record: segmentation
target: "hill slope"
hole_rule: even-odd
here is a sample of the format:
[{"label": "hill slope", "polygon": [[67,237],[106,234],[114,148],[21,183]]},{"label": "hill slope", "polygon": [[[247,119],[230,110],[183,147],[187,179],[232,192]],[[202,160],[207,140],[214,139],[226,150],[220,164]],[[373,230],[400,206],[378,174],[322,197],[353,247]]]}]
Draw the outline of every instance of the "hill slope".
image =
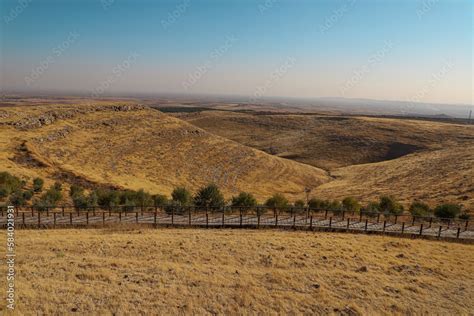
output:
[{"label": "hill slope", "polygon": [[97,106],[65,106],[3,108],[3,115],[0,138],[2,168],[15,174],[30,177],[38,175],[52,179],[62,178],[71,181],[86,181],[98,184],[134,189],[143,188],[151,192],[169,194],[177,185],[184,185],[193,190],[210,182],[215,182],[222,188],[227,197],[240,191],[252,191],[260,200],[270,196],[275,192],[282,192],[293,198],[302,197],[305,186],[316,186],[329,180],[325,171],[311,166],[279,158],[212,134],[183,121],[149,108],[131,105]]},{"label": "hill slope", "polygon": [[276,155],[329,170],[334,180],[314,189],[312,193],[324,198],[341,198],[352,195],[367,201],[376,198],[382,194],[393,195],[406,202],[416,199],[422,199],[432,204],[444,202],[453,202],[462,204],[469,209],[474,209],[474,126],[417,120],[317,115],[280,115],[238,113],[218,111],[206,111],[175,115],[211,132]]}]

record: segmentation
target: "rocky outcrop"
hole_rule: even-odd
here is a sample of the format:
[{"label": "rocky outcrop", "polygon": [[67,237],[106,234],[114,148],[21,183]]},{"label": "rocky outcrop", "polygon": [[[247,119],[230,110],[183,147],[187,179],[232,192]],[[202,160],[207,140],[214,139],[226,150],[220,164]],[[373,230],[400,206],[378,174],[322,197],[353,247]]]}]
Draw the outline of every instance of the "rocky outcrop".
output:
[{"label": "rocky outcrop", "polygon": [[103,106],[94,106],[60,109],[47,111],[39,115],[33,116],[29,116],[25,117],[18,121],[10,123],[12,125],[16,128],[20,130],[27,130],[32,129],[39,128],[43,126],[51,124],[58,120],[74,118],[77,115],[91,113],[95,112],[110,111],[119,112],[136,111],[141,110],[146,107],[142,105],[111,105],[109,106],[105,105]]}]

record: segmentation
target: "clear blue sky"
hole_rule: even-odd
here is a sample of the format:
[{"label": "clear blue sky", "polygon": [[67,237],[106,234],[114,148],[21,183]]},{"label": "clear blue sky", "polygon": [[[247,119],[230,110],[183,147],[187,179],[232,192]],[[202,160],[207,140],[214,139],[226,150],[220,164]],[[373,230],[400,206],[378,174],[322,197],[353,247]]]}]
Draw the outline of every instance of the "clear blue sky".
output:
[{"label": "clear blue sky", "polygon": [[94,0],[82,1],[0,0],[1,70],[1,85],[4,90],[65,90],[107,95],[119,92],[164,92],[240,94],[256,97],[268,96],[320,97],[335,96],[472,104],[473,91],[473,1],[469,0],[369,0],[286,1],[282,0],[201,1],[197,0],[159,1]]}]

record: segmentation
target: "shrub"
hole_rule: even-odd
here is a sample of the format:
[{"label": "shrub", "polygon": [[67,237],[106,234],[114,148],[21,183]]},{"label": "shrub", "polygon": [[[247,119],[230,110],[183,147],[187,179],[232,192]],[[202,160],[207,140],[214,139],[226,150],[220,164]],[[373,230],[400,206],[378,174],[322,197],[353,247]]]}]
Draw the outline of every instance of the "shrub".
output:
[{"label": "shrub", "polygon": [[254,196],[250,193],[244,192],[242,192],[237,196],[232,197],[232,203],[231,201],[232,206],[237,207],[241,207],[248,208],[253,207],[257,205],[257,202]]},{"label": "shrub", "polygon": [[357,199],[356,199],[353,197],[347,197],[343,199],[342,204],[343,209],[347,211],[353,211],[357,212],[360,210],[361,206]]},{"label": "shrub", "polygon": [[372,217],[376,215],[375,213],[381,212],[380,211],[380,206],[378,202],[372,201],[373,202],[369,202],[362,210],[362,212],[366,214],[367,216]]},{"label": "shrub", "polygon": [[297,208],[304,208],[305,206],[305,202],[302,200],[297,200],[294,202],[294,206]]},{"label": "shrub", "polygon": [[26,204],[26,200],[23,192],[21,191],[16,191],[11,194],[9,198],[9,202],[11,205],[18,206],[23,206]]},{"label": "shrub", "polygon": [[166,206],[164,205],[168,204],[168,199],[165,195],[159,194],[155,194],[157,195],[153,195],[152,197],[154,205],[154,206],[161,207]]},{"label": "shrub", "polygon": [[19,191],[22,187],[23,186],[22,182],[19,178],[14,176],[7,172],[0,172],[0,191],[1,189],[0,197],[6,197],[15,192]]},{"label": "shrub", "polygon": [[399,215],[403,213],[404,210],[402,205],[399,204],[393,197],[389,196],[381,196],[379,204],[379,208],[381,212],[395,215]]},{"label": "shrub", "polygon": [[84,193],[84,188],[80,186],[74,184],[70,186],[70,191],[69,195],[72,197],[79,194],[80,195]]},{"label": "shrub", "polygon": [[53,185],[53,186],[48,189],[38,200],[34,201],[33,205],[41,211],[46,209],[48,207],[55,207],[60,200],[62,199],[62,195],[61,191],[57,190],[57,187]]},{"label": "shrub", "polygon": [[465,220],[469,220],[470,219],[470,215],[464,212],[463,214],[459,215],[459,219]]},{"label": "shrub", "polygon": [[446,203],[448,204],[442,204],[437,206],[434,211],[435,216],[439,218],[453,218],[457,216],[461,211],[461,206],[456,204],[452,204]]},{"label": "shrub", "polygon": [[135,192],[135,194],[134,199],[133,199],[137,206],[145,207],[146,206],[150,206],[154,205],[154,202],[152,196],[148,193],[146,192],[142,189],[138,190],[140,191]]},{"label": "shrub", "polygon": [[116,206],[120,204],[120,196],[119,192],[115,190],[103,189],[94,190],[94,191],[97,197],[97,204],[100,206],[104,208]]},{"label": "shrub", "polygon": [[53,187],[55,190],[60,192],[61,190],[62,192],[62,184],[59,182],[55,182],[53,186]]},{"label": "shrub", "polygon": [[267,207],[281,209],[287,208],[289,203],[285,196],[279,193],[277,193],[267,200],[265,204]]},{"label": "shrub", "polygon": [[194,204],[199,207],[221,207],[225,205],[225,201],[223,196],[218,187],[214,183],[200,189],[194,198]]},{"label": "shrub", "polygon": [[42,192],[44,184],[44,180],[40,178],[34,178],[33,181],[33,188],[34,192]]},{"label": "shrub", "polygon": [[327,203],[324,200],[315,198],[311,198],[308,202],[308,206],[311,208],[316,209],[323,209],[325,208]]},{"label": "shrub", "polygon": [[178,204],[183,206],[187,206],[191,204],[191,193],[184,187],[178,187],[173,190],[173,191],[171,195],[172,196],[172,200]]},{"label": "shrub", "polygon": [[420,216],[418,217],[428,216],[431,214],[431,210],[429,206],[425,203],[417,201],[415,201],[410,205],[409,212],[410,212],[412,216]]}]

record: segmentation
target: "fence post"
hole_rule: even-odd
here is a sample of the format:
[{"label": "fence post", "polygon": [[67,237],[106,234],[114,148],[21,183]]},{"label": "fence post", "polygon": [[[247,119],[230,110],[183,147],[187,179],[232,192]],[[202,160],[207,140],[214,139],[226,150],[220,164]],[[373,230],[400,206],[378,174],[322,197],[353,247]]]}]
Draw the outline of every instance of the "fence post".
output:
[{"label": "fence post", "polygon": [[171,224],[174,225],[174,211],[175,211],[173,206],[172,210],[171,219]]},{"label": "fence post", "polygon": [[460,232],[461,228],[459,227],[458,226],[456,238],[460,239],[459,238],[460,236]]},{"label": "fence post", "polygon": [[32,212],[31,216],[34,217],[34,208],[32,205],[31,210],[31,214]]},{"label": "fence post", "polygon": [[154,217],[154,223],[156,226],[157,222],[157,212],[155,208]]},{"label": "fence post", "polygon": [[347,218],[347,224],[346,228],[348,231],[350,224],[350,218]]},{"label": "fence post", "polygon": [[41,222],[41,213],[42,212],[38,211],[38,228],[40,228]]},{"label": "fence post", "polygon": [[431,217],[430,216],[429,227],[427,228],[431,228],[432,224],[432,222],[433,218]]},{"label": "fence post", "polygon": [[103,225],[105,225],[105,211],[102,212],[102,217]]},{"label": "fence post", "polygon": [[397,224],[398,219],[398,215],[395,215],[395,220],[394,224]]},{"label": "fence post", "polygon": [[122,211],[119,211],[119,222],[123,221],[122,220]]},{"label": "fence post", "polygon": [[377,225],[379,223],[380,219],[380,213],[378,213],[377,216]]},{"label": "fence post", "polygon": [[332,217],[330,217],[329,220],[329,228],[333,227],[332,226]]},{"label": "fence post", "polygon": [[49,207],[46,207],[46,212],[48,218],[49,216]]},{"label": "fence post", "polygon": [[313,217],[311,214],[310,219],[310,229],[312,229],[313,221]]},{"label": "fence post", "polygon": [[368,220],[366,217],[364,230],[367,231],[368,227]]},{"label": "fence post", "polygon": [[466,231],[467,230],[469,221],[467,220],[466,219],[465,228],[464,230]]},{"label": "fence post", "polygon": [[297,227],[296,226],[296,213],[293,218],[293,228]]},{"label": "fence post", "polygon": [[402,222],[402,230],[401,231],[403,235],[405,228],[405,222]]},{"label": "fence post", "polygon": [[88,226],[89,222],[89,211],[86,211],[86,223]]},{"label": "fence post", "polygon": [[191,216],[191,209],[189,206],[188,211],[188,222],[190,226],[192,221]]},{"label": "fence post", "polygon": [[359,222],[363,221],[362,220],[362,212],[360,212],[359,218]]},{"label": "fence post", "polygon": [[420,224],[420,230],[419,234],[422,235],[423,229],[423,224]]},{"label": "fence post", "polygon": [[138,223],[138,216],[139,212],[137,210],[136,215],[136,223]]},{"label": "fence post", "polygon": [[383,225],[383,232],[385,232],[386,228],[386,220],[384,220]]},{"label": "fence post", "polygon": [[62,206],[62,214],[63,218],[65,214],[65,208],[66,207]]},{"label": "fence post", "polygon": [[275,219],[275,226],[278,226],[278,214],[276,214]]},{"label": "fence post", "polygon": [[414,225],[415,221],[416,217],[415,219],[415,216],[412,216],[412,227]]},{"label": "fence post", "polygon": [[225,212],[223,209],[222,218],[222,227],[226,226],[225,225]]},{"label": "fence post", "polygon": [[442,227],[443,226],[440,226],[438,232],[438,238],[440,238],[441,237]]},{"label": "fence post", "polygon": [[96,215],[96,211],[94,206],[93,208],[93,215],[95,218]]},{"label": "fence post", "polygon": [[261,227],[260,226],[260,213],[258,213],[257,218],[257,228]]},{"label": "fence post", "polygon": [[209,224],[208,214],[206,210],[206,228],[208,228]]},{"label": "fence post", "polygon": [[345,211],[342,211],[342,220],[346,219],[345,218]]},{"label": "fence post", "polygon": [[24,225],[25,227],[25,214],[23,211],[22,216],[23,227]]},{"label": "fence post", "polygon": [[69,213],[70,221],[70,222],[71,227],[73,223],[72,216],[72,212]]},{"label": "fence post", "polygon": [[111,215],[112,209],[110,205],[108,208],[109,212],[109,218]]},{"label": "fence post", "polygon": [[240,214],[240,227],[242,227],[243,223],[243,216],[241,212]]},{"label": "fence post", "polygon": [[53,212],[53,226],[55,229],[56,225],[56,212]]}]

